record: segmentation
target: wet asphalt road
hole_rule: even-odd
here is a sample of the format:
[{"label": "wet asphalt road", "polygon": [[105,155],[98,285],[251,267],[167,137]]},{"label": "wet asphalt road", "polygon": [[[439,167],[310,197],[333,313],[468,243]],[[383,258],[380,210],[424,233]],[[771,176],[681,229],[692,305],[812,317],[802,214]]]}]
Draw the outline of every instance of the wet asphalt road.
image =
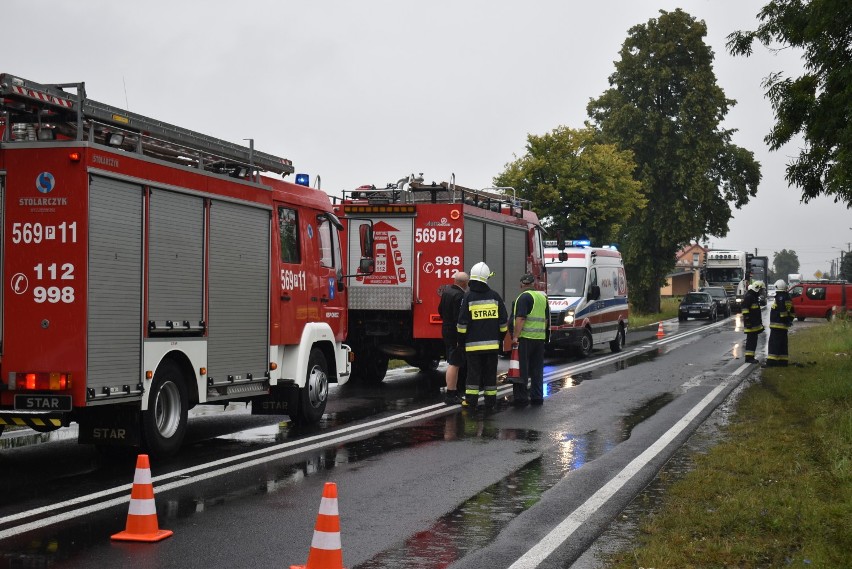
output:
[{"label": "wet asphalt road", "polygon": [[251,417],[240,404],[192,418],[188,445],[178,458],[152,463],[159,526],[174,531],[174,536],[156,544],[113,543],[108,537],[124,528],[135,458],[107,459],[68,438],[66,430],[53,439],[32,433],[5,433],[0,441],[0,567],[286,567],[306,561],[325,481],[338,484],[343,559],[349,569],[396,567],[567,567],[584,552],[606,526],[647,483],[701,421],[757,366],[743,366],[741,326],[736,317],[718,323],[667,321],[665,338],[655,339],[656,328],[630,333],[628,349],[617,355],[601,348],[588,360],[554,357],[546,365],[547,397],[542,408],[513,409],[507,403],[494,415],[480,417],[441,403],[443,374],[397,370],[379,387],[348,385],[334,390],[322,426],[302,432],[268,417]]}]

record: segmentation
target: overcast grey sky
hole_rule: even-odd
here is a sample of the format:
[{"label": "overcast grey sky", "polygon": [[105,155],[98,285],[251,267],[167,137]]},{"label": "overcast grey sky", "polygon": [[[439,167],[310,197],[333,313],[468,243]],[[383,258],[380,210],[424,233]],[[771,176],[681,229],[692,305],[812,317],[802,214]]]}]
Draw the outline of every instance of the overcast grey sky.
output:
[{"label": "overcast grey sky", "polygon": [[762,141],[774,121],[760,81],[774,69],[794,74],[801,67],[797,54],[788,51],[773,55],[759,46],[752,58],[731,58],[725,50],[725,37],[734,30],[754,29],[763,0],[434,0],[415,2],[400,0],[141,1],[97,0],[58,2],[47,0],[4,0],[2,8],[3,65],[1,71],[45,83],[84,81],[90,98],[234,142],[253,137],[256,149],[290,158],[298,171],[321,176],[323,189],[333,195],[363,184],[385,185],[411,173],[423,173],[427,181],[447,180],[453,172],[459,185],[486,188],[508,162],[523,154],[527,133],[543,134],[558,126],[582,127],[589,99],[601,95],[629,28],[679,7],[708,25],[707,43],[714,49],[717,81],[728,97],[738,101],[724,126],[739,129],[734,142],[754,152],[762,167],[763,179],[756,199],[734,214],[728,236],[711,238],[711,247],[756,250],[764,256],[785,248],[797,251],[805,276],[827,268],[852,241],[852,216],[845,206],[823,198],[804,205],[784,180],[784,166],[795,147],[770,154]]}]

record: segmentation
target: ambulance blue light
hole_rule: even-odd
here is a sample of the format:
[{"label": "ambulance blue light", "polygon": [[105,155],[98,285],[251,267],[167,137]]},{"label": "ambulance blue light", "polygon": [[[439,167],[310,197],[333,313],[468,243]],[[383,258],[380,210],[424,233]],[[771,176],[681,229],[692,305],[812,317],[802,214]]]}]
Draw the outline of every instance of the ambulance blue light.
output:
[{"label": "ambulance blue light", "polygon": [[296,174],[295,181],[296,184],[308,187],[310,186],[310,178],[308,174]]},{"label": "ambulance blue light", "polygon": [[591,241],[587,239],[580,239],[578,240],[574,240],[571,242],[571,246],[579,247],[590,246],[591,246]]}]

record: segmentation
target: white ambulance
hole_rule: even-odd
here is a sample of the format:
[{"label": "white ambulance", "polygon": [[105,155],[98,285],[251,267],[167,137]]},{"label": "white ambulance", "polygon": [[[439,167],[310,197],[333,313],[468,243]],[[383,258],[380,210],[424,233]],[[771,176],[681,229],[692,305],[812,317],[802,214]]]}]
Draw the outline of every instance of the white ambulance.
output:
[{"label": "white ambulance", "polygon": [[547,275],[547,292],[551,314],[548,349],[567,349],[583,357],[588,356],[596,345],[608,343],[612,352],[619,352],[625,346],[629,311],[626,275],[621,254],[613,247],[591,247],[588,241],[575,241],[563,242],[563,247],[558,249],[556,241],[547,241],[545,251],[545,264]]}]

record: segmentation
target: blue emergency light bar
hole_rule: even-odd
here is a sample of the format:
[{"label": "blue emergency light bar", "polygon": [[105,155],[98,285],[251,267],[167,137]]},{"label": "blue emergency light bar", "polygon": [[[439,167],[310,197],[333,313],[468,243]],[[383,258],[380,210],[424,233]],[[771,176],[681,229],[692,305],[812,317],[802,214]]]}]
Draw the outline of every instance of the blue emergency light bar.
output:
[{"label": "blue emergency light bar", "polygon": [[295,184],[304,186],[309,187],[310,185],[310,176],[307,174],[300,173],[295,175]]},{"label": "blue emergency light bar", "polygon": [[[580,239],[576,240],[565,240],[563,247],[584,247],[591,246],[591,241],[587,239]],[[543,244],[547,247],[554,247],[558,246],[558,240],[546,240]]]}]

